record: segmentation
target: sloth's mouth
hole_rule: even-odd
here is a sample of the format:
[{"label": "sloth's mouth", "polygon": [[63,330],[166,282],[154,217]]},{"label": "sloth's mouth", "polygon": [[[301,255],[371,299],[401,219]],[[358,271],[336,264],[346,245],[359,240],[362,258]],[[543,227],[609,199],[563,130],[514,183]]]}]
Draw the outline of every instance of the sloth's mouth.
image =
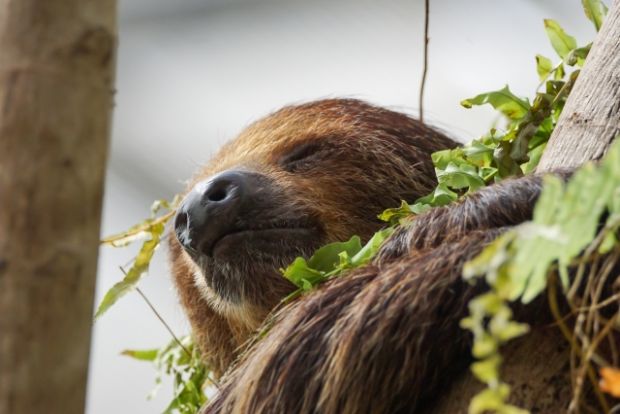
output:
[{"label": "sloth's mouth", "polygon": [[227,303],[241,303],[246,301],[255,305],[270,307],[294,290],[295,286],[281,275],[278,269],[288,266],[297,256],[308,256],[326,240],[321,227],[309,221],[304,222],[300,220],[290,221],[254,223],[251,228],[238,226],[217,236],[207,249],[203,248],[199,251],[188,252],[200,270],[199,283],[203,283],[221,300]]},{"label": "sloth's mouth", "polygon": [[291,245],[302,245],[310,243],[315,239],[318,239],[320,233],[317,228],[309,227],[287,227],[283,228],[241,229],[224,234],[213,242],[209,249],[205,254],[216,259],[234,259],[235,255],[246,253],[280,254],[290,250]]}]

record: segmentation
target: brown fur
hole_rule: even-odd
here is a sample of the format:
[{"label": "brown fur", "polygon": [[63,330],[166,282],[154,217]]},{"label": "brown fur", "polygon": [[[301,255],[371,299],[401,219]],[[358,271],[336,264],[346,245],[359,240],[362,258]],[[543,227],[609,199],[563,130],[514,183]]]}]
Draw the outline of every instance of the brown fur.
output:
[{"label": "brown fur", "polygon": [[[529,219],[541,186],[540,177],[530,176],[487,187],[451,206],[431,210],[398,228],[370,264],[329,281],[314,291],[276,310],[270,317],[265,335],[246,346],[240,357],[241,347],[286,292],[291,291],[273,265],[267,274],[262,262],[247,262],[247,276],[254,276],[254,285],[244,291],[243,307],[213,307],[196,286],[193,264],[173,239],[171,245],[174,275],[184,307],[188,313],[197,340],[211,366],[219,373],[229,369],[219,393],[202,413],[394,413],[433,412],[434,400],[466,367],[470,359],[471,336],[458,323],[468,313],[467,302],[485,288],[481,283],[470,285],[461,278],[462,265],[480,252],[485,245],[510,227]],[[375,215],[403,199],[411,201],[429,191],[435,184],[430,153],[456,144],[447,137],[403,115],[352,100],[328,100],[284,109],[250,126],[237,140],[226,146],[189,186],[215,173],[232,168],[244,167],[262,175],[270,182],[269,204],[259,203],[254,215],[262,223],[266,204],[279,215],[294,214],[307,217],[317,227],[309,246],[346,239],[355,233],[367,238],[381,226]],[[326,150],[317,152],[298,169],[286,169],[281,161],[310,145],[330,144]],[[548,322],[542,300],[530,306],[515,309],[517,318],[540,324]],[[299,253],[307,256],[310,251],[295,245]],[[278,256],[286,264],[288,255]]]},{"label": "brown fur", "polygon": [[[202,271],[185,253],[173,236],[170,240],[172,270],[181,300],[192,325],[192,330],[208,364],[220,376],[236,357],[241,346],[259,326],[270,311],[293,287],[280,274],[278,268],[286,265],[297,255],[309,255],[313,249],[325,243],[346,240],[355,233],[366,239],[383,225],[375,216],[382,210],[399,204],[402,199],[413,200],[428,193],[436,184],[430,154],[438,150],[456,146],[455,142],[436,131],[404,115],[358,101],[333,99],[285,108],[249,126],[238,138],[227,145],[189,182],[188,191],[197,183],[219,172],[231,169],[242,169],[258,174],[267,183],[265,200],[258,200],[253,212],[247,214],[246,224],[270,226],[280,216],[292,221],[303,218],[312,229],[312,237],[300,244],[299,240],[284,240],[269,252],[259,252],[261,261],[251,246],[242,246],[235,254],[236,278],[242,301],[230,304],[202,282],[202,277],[225,271],[227,264],[211,262]],[[296,162],[307,151],[310,155]]]},{"label": "brown fur", "polygon": [[[417,412],[432,407],[432,397],[466,367],[470,357],[471,337],[458,323],[467,313],[467,304],[472,297],[481,292],[482,286],[469,284],[462,279],[461,270],[463,265],[506,228],[529,218],[540,187],[540,177],[529,177],[484,189],[454,206],[436,209],[416,218],[407,226],[402,227],[387,241],[371,264],[332,281],[278,312],[267,336],[256,343],[230,374],[219,396],[204,413],[384,413]],[[518,312],[521,317],[540,313],[540,304]]]}]

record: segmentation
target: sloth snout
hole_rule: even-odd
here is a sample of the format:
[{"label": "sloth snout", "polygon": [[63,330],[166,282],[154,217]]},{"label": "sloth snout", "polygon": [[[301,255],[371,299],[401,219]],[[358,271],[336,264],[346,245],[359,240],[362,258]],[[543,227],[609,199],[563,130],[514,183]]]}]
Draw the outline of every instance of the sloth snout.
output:
[{"label": "sloth snout", "polygon": [[176,214],[174,225],[177,238],[183,247],[189,252],[195,254],[199,253],[210,255],[214,244],[222,237],[234,230],[234,226],[241,206],[244,202],[247,195],[247,191],[249,175],[244,171],[228,170],[197,184],[183,200]]}]

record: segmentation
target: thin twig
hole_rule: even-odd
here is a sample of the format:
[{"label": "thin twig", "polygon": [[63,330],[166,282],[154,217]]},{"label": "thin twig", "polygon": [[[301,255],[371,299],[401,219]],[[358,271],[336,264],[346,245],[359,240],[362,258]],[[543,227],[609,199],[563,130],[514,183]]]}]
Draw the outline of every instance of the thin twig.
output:
[{"label": "thin twig", "polygon": [[[140,295],[155,315],[164,326],[178,345],[179,345],[182,350],[187,354],[191,359],[192,355],[186,347],[182,343],[175,334],[171,328],[168,324],[159,313],[154,306],[142,291],[139,287],[136,286],[136,290]],[[127,274],[123,267],[118,266],[125,276],[127,276]]]},{"label": "thin twig", "polygon": [[[571,351],[577,354],[582,363],[586,364],[586,369],[588,378],[593,386],[593,390],[600,404],[605,410],[605,412],[609,411],[607,402],[597,385],[596,377],[592,368],[585,359],[583,350],[576,341],[567,325],[565,323],[560,312],[557,299],[557,287],[556,289],[557,278],[556,274],[552,273],[549,278],[547,291],[548,295],[548,302],[552,313],[559,327],[561,332],[571,345]],[[568,412],[576,412],[578,401],[576,401],[574,396],[568,408]],[[571,373],[571,382],[573,382],[573,391],[583,385],[577,383],[575,376]],[[574,363],[571,363],[571,372],[573,370]],[[576,395],[577,399],[580,396]],[[583,377],[581,381],[583,384]]]},{"label": "thin twig", "polygon": [[[594,373],[590,371],[592,368],[589,361],[600,343],[607,335],[609,333],[615,322],[615,318],[612,318],[604,327],[602,331],[592,340],[585,351],[582,350],[582,365],[578,373],[578,383],[583,383],[583,379],[587,373],[593,383],[594,390],[597,391],[597,396],[600,396],[599,401],[604,411],[609,413],[610,409],[604,396],[600,392]],[[582,387],[580,387],[575,390],[574,397],[574,401],[578,402],[582,393],[583,393]]]},{"label": "thin twig", "polygon": [[423,49],[424,53],[423,66],[419,96],[419,118],[421,122],[424,122],[424,109],[423,100],[426,81],[427,72],[428,68],[428,47],[429,39],[428,35],[429,27],[429,6],[430,0],[425,0],[425,8],[424,31],[424,42]]},{"label": "thin twig", "polygon": [[[192,358],[192,355],[188,349],[184,346],[180,340],[175,334],[171,328],[159,313],[154,306],[140,288],[136,286],[136,290],[140,295],[155,315],[164,326],[169,333],[177,344],[188,356],[188,357]],[[219,390],[220,386],[219,382],[212,377],[208,371],[206,376],[209,381]],[[125,271],[121,266],[121,271],[126,275]]]},{"label": "thin twig", "polygon": [[174,333],[171,328],[155,308],[150,301],[138,286],[136,290],[144,300],[149,307],[164,326],[173,338],[178,345],[182,348],[187,355],[191,358],[192,355],[186,347],[182,343]]}]

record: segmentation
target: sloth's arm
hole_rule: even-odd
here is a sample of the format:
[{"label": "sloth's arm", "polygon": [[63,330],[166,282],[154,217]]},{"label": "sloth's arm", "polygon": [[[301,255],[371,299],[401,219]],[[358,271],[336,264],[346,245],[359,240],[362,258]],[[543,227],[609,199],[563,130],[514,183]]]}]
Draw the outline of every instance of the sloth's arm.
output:
[{"label": "sloth's arm", "polygon": [[[386,263],[411,251],[434,247],[446,242],[458,240],[470,232],[476,230],[485,230],[515,225],[531,219],[534,206],[541,190],[543,180],[541,175],[532,175],[519,178],[508,179],[498,184],[483,188],[452,205],[433,209],[426,213],[418,216],[399,228],[382,249],[377,258],[377,263]],[[565,180],[570,176],[571,172],[563,171],[554,174]]]},{"label": "sloth's arm", "polygon": [[341,278],[332,281],[281,310],[268,334],[253,347],[229,376],[220,394],[204,412],[209,413],[381,413],[414,412],[422,407],[468,365],[471,339],[470,334],[459,327],[459,322],[467,313],[467,303],[485,287],[467,284],[461,277],[462,266],[505,229],[529,218],[542,184],[539,177],[527,177],[486,188],[456,205],[435,210],[419,216],[386,244],[378,260]]}]

